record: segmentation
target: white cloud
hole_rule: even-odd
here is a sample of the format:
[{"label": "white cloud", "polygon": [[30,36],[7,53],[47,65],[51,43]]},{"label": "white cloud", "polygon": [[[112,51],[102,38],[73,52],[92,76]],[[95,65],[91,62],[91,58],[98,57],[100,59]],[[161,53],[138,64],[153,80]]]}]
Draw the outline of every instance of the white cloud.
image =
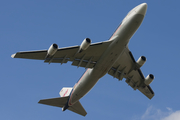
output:
[{"label": "white cloud", "polygon": [[162,117],[165,116],[166,113],[162,112],[161,110],[156,108],[152,106],[149,106],[145,112],[141,117],[141,120],[161,120]]},{"label": "white cloud", "polygon": [[172,113],[168,116],[162,119],[163,120],[180,120],[180,110],[176,111]]},{"label": "white cloud", "polygon": [[172,108],[166,107],[166,109],[169,109],[167,110],[172,111]]},{"label": "white cloud", "polygon": [[166,107],[167,110],[165,111],[160,110],[162,109],[158,109],[152,106],[149,106],[145,112],[138,120],[180,120],[180,110],[174,111],[173,112],[172,108]]}]

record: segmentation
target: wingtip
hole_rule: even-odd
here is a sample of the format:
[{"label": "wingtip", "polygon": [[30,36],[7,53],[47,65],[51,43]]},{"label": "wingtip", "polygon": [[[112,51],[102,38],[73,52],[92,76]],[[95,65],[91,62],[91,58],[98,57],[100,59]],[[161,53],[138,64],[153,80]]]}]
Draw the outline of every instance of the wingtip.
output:
[{"label": "wingtip", "polygon": [[11,57],[14,58],[15,58],[15,55],[17,54],[12,54]]},{"label": "wingtip", "polygon": [[42,104],[41,103],[41,101],[40,99],[38,103]]}]

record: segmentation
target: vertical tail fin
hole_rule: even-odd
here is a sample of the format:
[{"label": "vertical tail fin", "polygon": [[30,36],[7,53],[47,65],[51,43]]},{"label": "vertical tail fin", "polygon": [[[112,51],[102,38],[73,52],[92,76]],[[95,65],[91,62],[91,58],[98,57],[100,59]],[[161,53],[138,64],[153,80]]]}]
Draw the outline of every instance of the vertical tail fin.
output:
[{"label": "vertical tail fin", "polygon": [[59,93],[61,97],[65,97],[69,96],[73,88],[69,87],[63,87]]}]

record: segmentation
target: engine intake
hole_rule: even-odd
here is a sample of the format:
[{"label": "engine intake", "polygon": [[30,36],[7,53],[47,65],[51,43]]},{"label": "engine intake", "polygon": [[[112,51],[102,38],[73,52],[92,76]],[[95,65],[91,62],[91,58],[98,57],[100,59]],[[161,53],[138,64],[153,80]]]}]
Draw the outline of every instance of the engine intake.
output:
[{"label": "engine intake", "polygon": [[147,85],[149,85],[154,79],[154,75],[150,74],[145,78],[144,84],[145,83]]},{"label": "engine intake", "polygon": [[137,60],[137,69],[138,69],[143,66],[146,61],[146,57],[142,56]]},{"label": "engine intake", "polygon": [[85,50],[89,47],[91,43],[91,39],[87,38],[85,38],[81,44],[79,49],[78,52],[79,53]]},{"label": "engine intake", "polygon": [[47,54],[46,58],[52,57],[57,51],[58,49],[58,45],[54,43],[55,44],[52,44],[49,48],[47,52]]}]

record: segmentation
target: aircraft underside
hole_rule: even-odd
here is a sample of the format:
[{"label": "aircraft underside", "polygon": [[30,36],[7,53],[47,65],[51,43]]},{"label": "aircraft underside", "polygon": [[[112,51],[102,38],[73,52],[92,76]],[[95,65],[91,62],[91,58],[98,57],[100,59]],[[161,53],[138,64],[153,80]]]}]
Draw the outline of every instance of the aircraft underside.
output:
[{"label": "aircraft underside", "polygon": [[91,44],[91,40],[88,38],[84,39],[80,46],[75,46],[62,48],[58,48],[58,44],[52,44],[48,50],[18,52],[10,57],[15,58],[21,58],[30,59],[43,60],[48,63],[58,63],[63,64],[68,62],[68,61],[72,62],[72,66],[83,67],[87,70],[82,76],[78,82],[73,86],[75,87],[69,88],[65,87],[61,89],[60,94],[61,97],[41,100],[40,99],[39,103],[53,106],[61,107],[64,112],[67,109],[79,114],[85,116],[87,113],[79,101],[82,97],[88,93],[98,81],[102,77],[107,73],[115,78],[119,80],[126,79],[126,83],[130,86],[135,90],[137,89],[150,99],[154,96],[154,92],[149,85],[154,79],[154,75],[150,74],[145,78],[140,68],[143,66],[146,61],[146,57],[141,56],[136,62],[131,52],[128,47],[128,42],[129,44],[130,39],[139,27],[143,20],[146,13],[147,7],[147,3],[142,3],[131,10],[123,20],[121,24],[109,40],[98,43]]}]

